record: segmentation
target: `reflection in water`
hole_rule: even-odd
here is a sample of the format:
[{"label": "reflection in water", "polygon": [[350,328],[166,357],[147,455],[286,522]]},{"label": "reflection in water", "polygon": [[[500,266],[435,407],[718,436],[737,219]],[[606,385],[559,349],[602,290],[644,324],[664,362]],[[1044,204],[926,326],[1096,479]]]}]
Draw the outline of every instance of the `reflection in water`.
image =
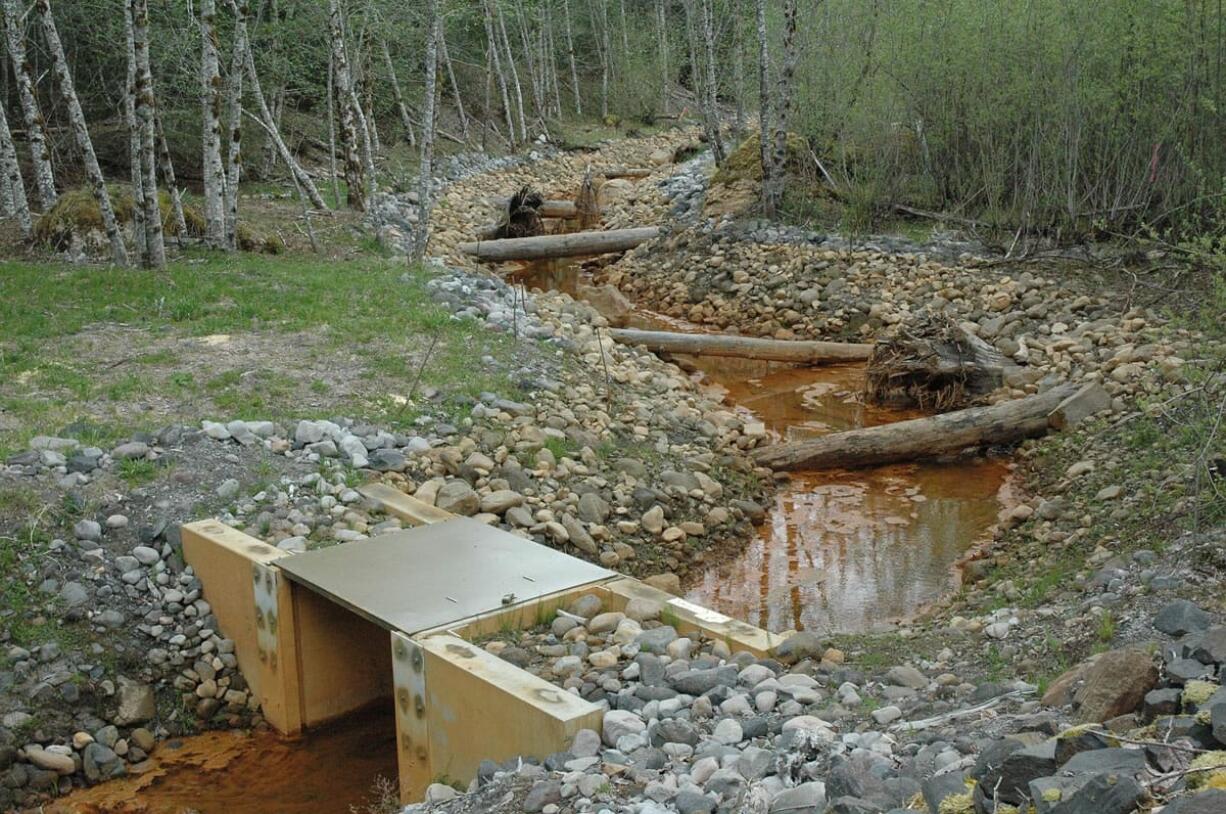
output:
[{"label": "reflection in water", "polygon": [[246,734],[234,731],[218,731],[160,743],[145,772],[75,792],[43,809],[50,814],[178,814],[187,811],[209,814],[344,814],[369,801],[376,778],[389,778],[393,784],[397,775],[395,725],[391,700],[383,706],[349,716],[297,739],[282,738],[272,733]]},{"label": "reflection in water", "polygon": [[[767,521],[740,556],[704,574],[686,598],[771,630],[803,629],[846,632],[867,630],[914,613],[950,587],[953,564],[991,527],[1009,494],[1008,468],[999,461],[979,459],[946,464],[908,464],[853,471],[794,472],[780,488]],[[920,413],[863,405],[863,367],[794,368],[745,360],[689,359],[704,380],[722,389],[730,402],[752,413],[773,432],[788,440],[917,417]]]},{"label": "reflection in water", "polygon": [[[706,572],[690,587],[686,598],[770,630],[803,629],[846,632],[868,630],[914,613],[952,586],[954,564],[987,533],[1003,505],[1011,501],[1009,469],[1003,462],[979,458],[944,464],[928,463],[890,466],[863,470],[792,473],[777,491],[774,507],[755,539],[734,559]],[[685,357],[679,360],[705,383],[721,391],[732,406],[752,414],[782,440],[800,440],[826,433],[905,420],[923,413],[863,405],[864,371],[861,365],[803,368],[731,358]],[[530,289],[561,290],[575,296],[578,282],[590,277],[566,260],[522,265],[510,277]],[[690,332],[705,330],[686,321],[640,310],[632,315],[631,327]]]}]

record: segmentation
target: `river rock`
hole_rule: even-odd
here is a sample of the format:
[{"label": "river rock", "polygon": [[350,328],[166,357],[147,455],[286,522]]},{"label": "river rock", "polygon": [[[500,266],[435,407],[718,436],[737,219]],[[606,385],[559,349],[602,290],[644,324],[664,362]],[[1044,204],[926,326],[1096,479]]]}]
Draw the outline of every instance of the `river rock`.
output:
[{"label": "river rock", "polygon": [[153,689],[149,685],[133,681],[125,677],[119,677],[116,694],[118,703],[117,709],[111,720],[116,726],[128,726],[152,720],[156,713],[156,701]]},{"label": "river rock", "polygon": [[1144,650],[1131,648],[1104,652],[1084,674],[1082,687],[1074,694],[1073,701],[1079,720],[1086,722],[1101,722],[1135,710],[1142,702],[1146,694],[1157,684],[1158,672],[1149,653]]},{"label": "river rock", "polygon": [[1212,617],[1198,606],[1185,599],[1177,599],[1164,606],[1154,617],[1154,627],[1165,634],[1176,637],[1203,631],[1209,628],[1212,623]]},{"label": "river rock", "polygon": [[463,516],[470,516],[476,513],[480,509],[481,499],[468,483],[462,480],[451,480],[444,484],[438,491],[435,504],[439,509]]}]

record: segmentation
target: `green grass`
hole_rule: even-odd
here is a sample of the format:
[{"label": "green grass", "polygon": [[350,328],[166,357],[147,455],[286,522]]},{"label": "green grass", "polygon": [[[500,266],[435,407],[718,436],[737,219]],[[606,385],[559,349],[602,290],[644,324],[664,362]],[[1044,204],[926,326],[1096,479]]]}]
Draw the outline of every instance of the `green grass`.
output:
[{"label": "green grass", "polygon": [[144,459],[124,459],[117,462],[115,473],[130,486],[135,487],[149,483],[156,479],[159,469],[158,465],[152,461]]},{"label": "green grass", "polygon": [[570,439],[562,439],[554,437],[548,437],[544,443],[544,448],[548,449],[554,456],[556,460],[560,461],[566,457],[575,457],[579,451],[579,445]]},{"label": "green grass", "polygon": [[507,363],[518,353],[513,339],[486,330],[480,322],[455,319],[432,300],[426,287],[429,272],[394,260],[368,256],[346,261],[299,255],[274,257],[193,253],[159,273],[137,269],[94,268],[28,263],[0,263],[0,382],[0,408],[20,422],[20,429],[0,431],[0,456],[24,449],[30,435],[56,432],[81,415],[100,427],[109,427],[120,413],[124,418],[118,434],[151,427],[138,426],[140,412],[118,408],[153,393],[181,401],[202,400],[185,419],[205,418],[210,410],[232,417],[286,419],[308,416],[307,394],[337,396],[335,385],[328,377],[287,371],[278,359],[270,359],[265,367],[216,371],[197,365],[196,351],[151,349],[117,366],[69,349],[73,336],[88,329],[114,325],[145,331],[131,341],[138,344],[220,334],[307,334],[311,350],[300,366],[322,362],[333,354],[352,364],[354,351],[368,383],[345,409],[356,417],[412,422],[419,407],[396,402],[390,394],[407,394],[420,373],[420,387],[471,395],[487,390],[514,396],[505,365],[480,364],[485,355]]},{"label": "green grass", "polygon": [[1096,637],[1100,643],[1107,644],[1114,639],[1116,631],[1116,622],[1113,614],[1109,611],[1105,611],[1099,615],[1095,632]]}]

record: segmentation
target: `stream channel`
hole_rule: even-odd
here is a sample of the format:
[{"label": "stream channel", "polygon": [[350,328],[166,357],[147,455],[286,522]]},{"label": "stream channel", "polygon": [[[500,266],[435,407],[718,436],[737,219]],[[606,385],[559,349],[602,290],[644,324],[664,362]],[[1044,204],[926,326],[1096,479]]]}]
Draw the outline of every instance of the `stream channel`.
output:
[{"label": "stream channel", "polygon": [[[917,463],[858,470],[791,473],[781,482],[759,532],[738,555],[712,567],[686,587],[688,600],[772,631],[799,630],[850,633],[882,629],[917,612],[957,585],[956,562],[988,534],[1000,511],[1014,502],[1010,466],[1001,459],[974,457],[947,463]],[[377,778],[396,778],[394,722],[390,705],[349,717],[293,740],[266,733],[211,732],[160,744],[144,773],[73,793],[45,809],[50,814],[183,814],[346,814],[368,810]],[[863,365],[804,367],[731,358],[683,357],[677,360],[701,383],[718,391],[729,406],[763,423],[771,434],[790,439],[914,418],[922,413],[868,406],[862,402]],[[561,290],[572,295],[588,273],[563,262],[530,266],[511,278],[531,289]],[[628,327],[700,333],[701,327],[638,308]]]},{"label": "stream channel", "polygon": [[[851,633],[882,630],[916,613],[957,586],[957,562],[987,536],[1001,511],[1015,502],[1010,465],[1004,460],[979,456],[938,463],[919,462],[851,471],[835,470],[790,473],[780,482],[765,522],[742,552],[709,570],[685,586],[688,600],[771,631],[808,630],[823,633]],[[866,405],[862,398],[866,375],[862,364],[804,367],[736,358],[683,356],[676,359],[697,381],[721,394],[728,406],[763,424],[775,437],[790,440],[921,417],[923,412]],[[548,261],[522,266],[509,279],[530,289],[557,290],[577,297],[581,284],[594,282],[578,262]],[[700,326],[639,307],[631,313],[627,327],[678,332],[707,332]]]}]

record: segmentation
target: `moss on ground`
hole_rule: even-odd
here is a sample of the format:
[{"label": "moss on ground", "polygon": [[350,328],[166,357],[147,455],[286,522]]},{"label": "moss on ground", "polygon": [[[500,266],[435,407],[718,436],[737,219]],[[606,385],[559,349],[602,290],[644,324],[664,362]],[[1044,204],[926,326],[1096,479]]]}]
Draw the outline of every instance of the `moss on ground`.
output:
[{"label": "moss on ground", "polygon": [[[91,190],[87,188],[79,188],[62,193],[54,206],[40,217],[34,225],[34,240],[37,245],[55,250],[64,250],[70,247],[74,236],[104,230],[101,208]],[[277,235],[262,235],[241,221],[236,231],[239,247],[244,251],[278,254],[285,250],[284,242]],[[121,226],[132,223],[134,212],[134,199],[130,185],[109,184],[108,192],[115,215]],[[171,199],[168,191],[160,190],[158,196],[163,229],[168,237],[179,237],[180,230],[174,217]],[[204,217],[198,208],[186,202],[182,206],[187,237],[200,237],[204,235],[206,226]]]}]

